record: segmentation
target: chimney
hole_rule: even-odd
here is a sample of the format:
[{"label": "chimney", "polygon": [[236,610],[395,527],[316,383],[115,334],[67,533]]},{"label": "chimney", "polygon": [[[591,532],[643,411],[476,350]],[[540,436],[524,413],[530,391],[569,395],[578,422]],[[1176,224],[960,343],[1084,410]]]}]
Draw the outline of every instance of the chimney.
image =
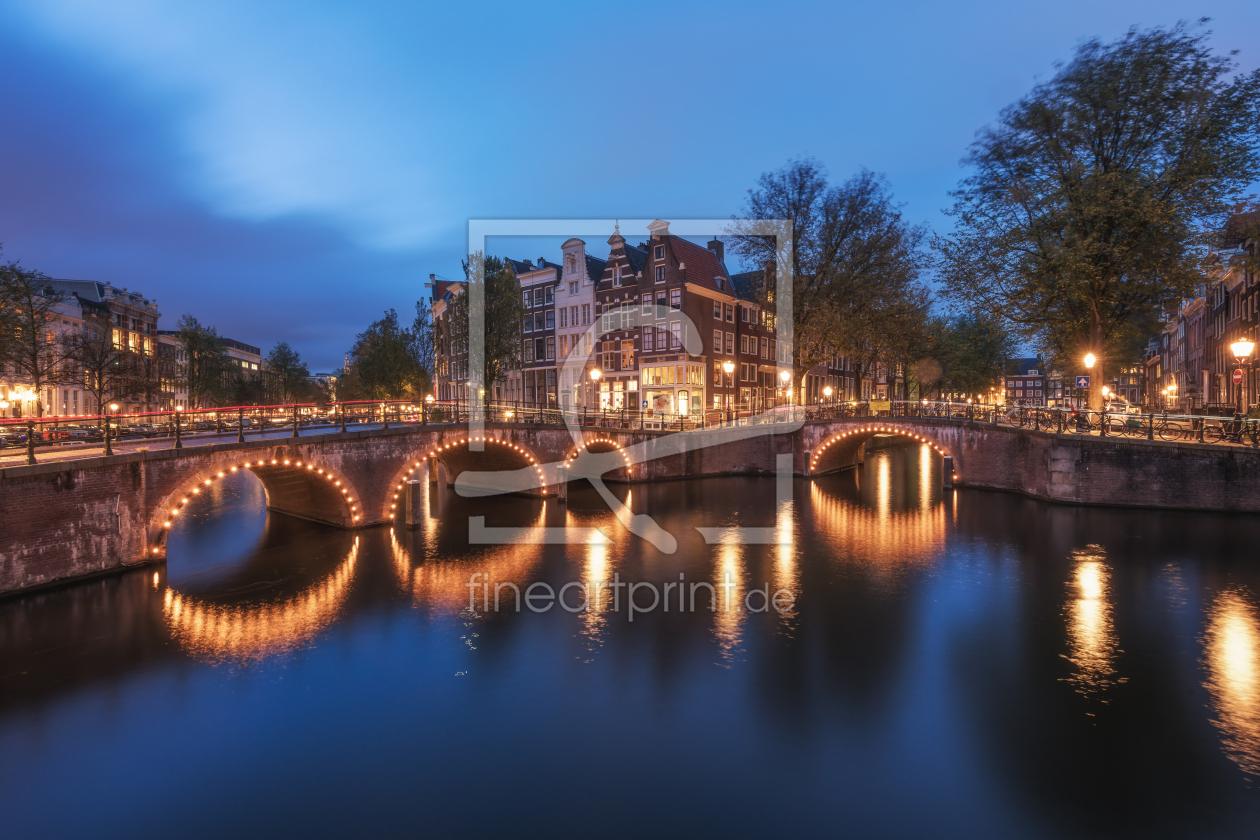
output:
[{"label": "chimney", "polygon": [[546,259],[543,257],[539,257],[537,263],[537,267],[540,268],[544,267],[545,263],[544,260]]},{"label": "chimney", "polygon": [[724,243],[715,237],[715,238],[708,242],[707,245],[708,250],[714,253],[720,263],[724,260]]}]

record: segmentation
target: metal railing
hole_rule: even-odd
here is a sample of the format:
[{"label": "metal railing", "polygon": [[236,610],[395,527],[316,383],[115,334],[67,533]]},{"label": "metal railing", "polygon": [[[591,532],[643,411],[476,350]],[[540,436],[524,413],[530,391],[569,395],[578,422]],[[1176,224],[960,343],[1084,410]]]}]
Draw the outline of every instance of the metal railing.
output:
[{"label": "metal railing", "polygon": [[778,406],[755,411],[747,408],[711,409],[685,414],[626,408],[588,408],[566,409],[508,402],[472,403],[466,400],[423,402],[400,400],[226,407],[84,416],[0,419],[0,456],[25,454],[25,463],[34,465],[40,452],[83,450],[83,457],[112,454],[114,446],[124,444],[131,448],[151,440],[176,447],[234,439],[296,437],[306,430],[352,430],[416,425],[465,425],[476,419],[480,422],[660,432],[871,417],[964,420],[1065,435],[1082,434],[1260,447],[1260,419],[1162,413],[1137,414],[1103,411],[928,401],[898,401],[879,403],[875,411],[869,402],[828,403],[805,406]]}]

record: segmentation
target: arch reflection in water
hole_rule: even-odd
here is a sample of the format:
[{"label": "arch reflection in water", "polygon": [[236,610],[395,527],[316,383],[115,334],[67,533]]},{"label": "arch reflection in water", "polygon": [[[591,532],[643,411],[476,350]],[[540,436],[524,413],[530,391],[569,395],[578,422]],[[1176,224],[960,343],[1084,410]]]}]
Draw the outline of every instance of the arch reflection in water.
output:
[{"label": "arch reflection in water", "polygon": [[202,658],[248,660],[286,652],[304,645],[333,622],[340,612],[351,584],[359,548],[359,541],[356,536],[348,556],[325,578],[297,595],[259,603],[223,604],[166,589],[162,613],[172,634],[191,654]]},{"label": "arch reflection in water", "polygon": [[1230,589],[1219,594],[1212,605],[1204,638],[1204,662],[1207,674],[1205,685],[1211,695],[1214,714],[1212,722],[1220,730],[1226,754],[1248,774],[1260,776],[1260,619],[1254,602],[1238,589]]},{"label": "arch reflection in water", "polygon": [[1068,584],[1069,596],[1065,608],[1069,649],[1068,660],[1075,668],[1069,679],[1079,694],[1088,697],[1093,696],[1114,684],[1125,682],[1123,678],[1117,679],[1114,665],[1117,652],[1117,640],[1114,632],[1110,596],[1110,571],[1107,566],[1103,548],[1096,544],[1073,552],[1072,577]]},{"label": "arch reflection in water", "polygon": [[[866,466],[855,471],[816,479],[808,484],[813,524],[820,537],[836,554],[875,563],[890,570],[901,566],[934,562],[944,547],[947,521],[945,508],[933,484],[924,484],[923,471],[932,482],[934,463],[932,448],[924,446],[877,449],[868,454]],[[911,501],[907,493],[894,487],[896,481],[912,480],[920,492],[920,498]]]},{"label": "arch reflection in water", "polygon": [[[514,584],[522,593],[529,583],[528,576],[541,557],[541,538],[529,543],[529,532],[541,533],[545,526],[548,502],[514,499],[500,504],[515,507],[537,504],[539,509],[527,527],[522,544],[481,544],[471,547],[466,543],[452,542],[448,548],[440,548],[443,540],[455,536],[444,531],[444,521],[423,530],[408,531],[395,528],[389,531],[394,568],[401,585],[410,595],[414,604],[437,612],[455,614],[468,611],[471,597],[476,613],[495,612],[496,584]],[[517,596],[510,586],[501,589],[498,612],[516,612]],[[458,505],[461,509],[450,514],[449,525],[468,527],[464,508],[475,510],[475,503]],[[470,593],[469,582],[478,572],[477,586]]]}]

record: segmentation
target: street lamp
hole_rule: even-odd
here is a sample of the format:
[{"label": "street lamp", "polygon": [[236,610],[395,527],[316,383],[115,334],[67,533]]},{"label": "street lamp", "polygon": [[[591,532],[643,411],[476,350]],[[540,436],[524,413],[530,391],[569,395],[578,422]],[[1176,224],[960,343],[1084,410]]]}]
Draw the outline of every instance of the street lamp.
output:
[{"label": "street lamp", "polygon": [[116,403],[111,403],[108,407],[109,412],[106,416],[104,444],[105,442],[104,454],[108,456],[112,455],[111,436],[111,424],[112,426],[111,414],[116,414],[119,407]]},{"label": "street lamp", "polygon": [[833,392],[832,386],[828,385],[824,387],[823,392],[826,402],[830,403]]},{"label": "street lamp", "polygon": [[785,405],[788,404],[788,399],[790,399],[789,382],[792,375],[786,370],[782,370],[779,375],[785,392]]},{"label": "street lamp", "polygon": [[[723,370],[728,378],[727,383],[727,387],[730,387],[729,382],[735,368],[734,363],[728,359],[722,365]],[[733,401],[729,392],[726,396],[728,411],[728,418],[732,407]]]},{"label": "street lamp", "polygon": [[1092,353],[1087,353],[1084,358],[1084,363],[1087,369],[1092,369],[1096,361],[1096,356]]},{"label": "street lamp", "polygon": [[[1249,366],[1250,357],[1256,344],[1248,339],[1242,339],[1232,343],[1230,346],[1239,366],[1239,371],[1241,375],[1243,365]],[[1243,386],[1243,380],[1240,375],[1237,385],[1237,415],[1239,419],[1243,414],[1242,406]]]}]

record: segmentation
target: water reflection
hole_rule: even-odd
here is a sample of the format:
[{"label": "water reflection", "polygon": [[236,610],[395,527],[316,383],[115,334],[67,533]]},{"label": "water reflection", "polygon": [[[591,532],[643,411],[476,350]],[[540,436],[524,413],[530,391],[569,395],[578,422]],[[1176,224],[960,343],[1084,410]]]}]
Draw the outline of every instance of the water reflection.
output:
[{"label": "water reflection", "polygon": [[1210,609],[1204,642],[1205,662],[1207,673],[1206,687],[1211,695],[1215,714],[1211,722],[1221,731],[1226,753],[1246,772],[1253,775],[1260,775],[1260,620],[1253,602],[1237,587],[1218,594]]},{"label": "water reflection", "polygon": [[1102,546],[1091,545],[1073,553],[1072,579],[1069,583],[1069,597],[1065,609],[1068,626],[1069,653],[1067,657],[1075,669],[1069,680],[1082,695],[1090,697],[1118,682],[1114,668],[1117,644],[1113,627],[1112,608],[1109,598],[1109,573]]},{"label": "water reflection", "polygon": [[439,523],[438,527],[412,531],[392,527],[389,537],[394,569],[404,590],[409,593],[414,604],[436,613],[455,614],[468,610],[471,602],[476,611],[515,611],[518,599],[515,591],[522,591],[531,582],[530,575],[541,556],[541,532],[545,525],[549,505],[526,499],[514,499],[499,506],[522,512],[526,506],[537,505],[538,509],[522,533],[522,544],[468,546],[466,542],[468,531],[468,512],[477,508],[452,500],[449,520]]},{"label": "water reflection", "polygon": [[808,489],[814,527],[835,552],[884,565],[900,565],[932,562],[943,549],[947,522],[946,511],[931,483],[938,474],[928,446],[920,451],[919,470],[907,470],[907,477],[915,479],[920,498],[914,507],[899,505],[897,496],[905,494],[902,478],[894,475],[893,460],[900,460],[904,450],[882,449],[868,453],[865,467],[853,472],[821,477],[811,482]]},{"label": "water reflection", "polygon": [[[715,568],[714,583],[716,590],[715,634],[719,645],[719,654],[724,661],[724,667],[729,667],[741,651],[740,643],[745,614],[744,601],[747,585],[744,563],[744,544],[733,540],[724,542],[717,547],[717,560]],[[697,610],[701,609],[707,591],[703,586],[695,591]]]},{"label": "water reflection", "polygon": [[198,658],[248,660],[288,651],[305,644],[334,621],[340,611],[353,577],[359,546],[357,538],[346,559],[326,578],[298,595],[257,603],[219,604],[167,589],[164,596],[163,615],[172,635],[188,651]]}]

